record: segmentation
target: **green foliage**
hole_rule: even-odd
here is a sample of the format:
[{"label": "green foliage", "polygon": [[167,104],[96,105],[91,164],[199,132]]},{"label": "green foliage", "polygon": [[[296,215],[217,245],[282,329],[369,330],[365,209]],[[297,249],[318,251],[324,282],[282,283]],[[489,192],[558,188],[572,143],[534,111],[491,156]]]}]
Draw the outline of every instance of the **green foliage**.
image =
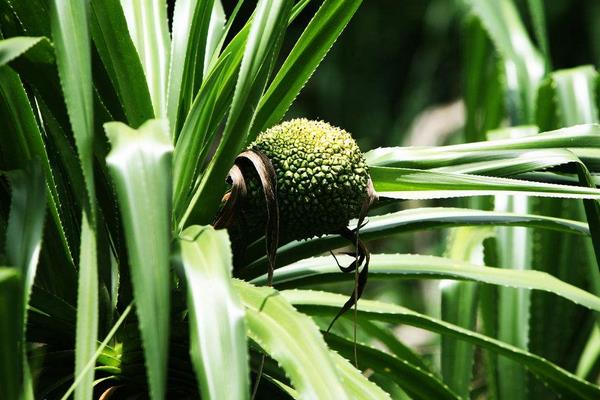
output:
[{"label": "green foliage", "polygon": [[[191,340],[190,353],[203,397],[212,398],[245,399],[249,397],[248,384],[249,373],[246,346],[246,333],[244,321],[244,309],[231,281],[232,258],[229,240],[225,232],[191,225],[180,236],[179,243],[182,263],[188,285],[188,304],[190,316],[190,336]],[[228,374],[222,374],[226,369]]]}]

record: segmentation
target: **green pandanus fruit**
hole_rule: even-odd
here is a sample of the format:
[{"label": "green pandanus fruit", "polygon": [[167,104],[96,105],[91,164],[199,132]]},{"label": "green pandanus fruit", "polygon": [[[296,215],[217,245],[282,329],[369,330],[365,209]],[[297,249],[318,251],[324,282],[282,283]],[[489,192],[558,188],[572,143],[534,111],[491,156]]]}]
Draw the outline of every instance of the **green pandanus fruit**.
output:
[{"label": "green pandanus fruit", "polygon": [[[369,253],[365,245],[358,239],[358,230],[370,206],[376,199],[371,183],[365,159],[356,142],[348,132],[324,122],[304,119],[295,119],[280,124],[262,132],[236,160],[236,165],[230,170],[229,179],[232,187],[224,199],[224,205],[215,222],[216,227],[234,228],[239,231],[258,230],[266,233],[267,254],[269,261],[269,282],[271,282],[278,242],[305,239],[326,234],[340,234],[356,245],[355,261],[348,267],[339,267],[344,272],[356,272],[356,283],[354,292],[338,316],[353,306],[360,296],[366,283]],[[356,230],[348,229],[349,220],[359,219]],[[357,273],[362,264],[362,271]]]}]

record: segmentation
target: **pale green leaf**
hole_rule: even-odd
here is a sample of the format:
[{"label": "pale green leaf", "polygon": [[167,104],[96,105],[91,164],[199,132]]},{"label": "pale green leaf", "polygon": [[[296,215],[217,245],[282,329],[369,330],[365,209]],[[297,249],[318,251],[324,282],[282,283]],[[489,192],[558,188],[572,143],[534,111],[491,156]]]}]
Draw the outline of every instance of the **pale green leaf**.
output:
[{"label": "pale green leaf", "polygon": [[598,111],[595,99],[597,80],[598,74],[594,67],[588,65],[570,69],[557,71],[552,74],[552,78],[556,85],[557,99],[559,111],[561,118],[561,125],[566,126],[589,123],[598,123]]},{"label": "pale green leaf", "polygon": [[168,131],[168,122],[164,120],[151,120],[143,125],[137,130],[132,129],[121,123],[113,122],[105,124],[106,133],[111,143],[112,148],[106,160],[115,186],[124,227],[137,312],[144,350],[145,360],[152,399],[162,399],[165,393],[168,345],[169,341],[170,286],[169,261],[170,248],[171,170],[172,147]]},{"label": "pale green leaf", "polygon": [[169,123],[174,136],[177,137],[179,116],[186,116],[203,79],[205,52],[213,7],[213,3],[220,3],[213,0],[177,0],[175,4],[172,27],[173,26],[170,56],[167,101]]},{"label": "pale green leaf", "polygon": [[293,386],[299,393],[301,398],[328,399],[348,399],[349,397],[336,370],[334,362],[324,341],[315,323],[308,317],[298,312],[274,289],[264,287],[260,288],[241,281],[234,281],[234,285],[246,309],[246,322],[249,336],[284,369]]},{"label": "pale green leaf", "polygon": [[0,41],[0,67],[10,62],[28,52],[32,50],[37,46],[41,47],[43,46],[47,47],[46,51],[49,51],[50,46],[48,40],[43,37],[13,37],[6,39]]},{"label": "pale green leaf", "polygon": [[190,353],[203,399],[249,399],[249,375],[244,316],[244,310],[238,297],[231,284],[232,256],[228,236],[225,230],[216,231],[211,227],[191,226],[182,232],[179,239],[180,254],[187,284],[190,325]]},{"label": "pale green leaf", "polygon": [[120,0],[127,23],[129,34],[137,50],[145,75],[154,111],[155,116],[162,118],[167,116],[167,95],[169,74],[170,44],[167,16],[167,5],[165,0]]},{"label": "pale green leaf", "polygon": [[600,199],[600,190],[595,188],[580,187],[504,178],[472,175],[468,174],[417,170],[405,168],[371,167],[370,172],[374,187],[380,197],[400,199],[427,199],[459,197],[505,194],[524,194],[530,196],[581,199]]},{"label": "pale green leaf", "polygon": [[[369,276],[374,279],[381,278],[389,278],[393,276],[408,278],[433,279],[451,279],[466,280],[509,287],[543,291],[554,294],[595,311],[600,311],[600,297],[596,296],[577,287],[564,282],[546,273],[533,270],[513,270],[502,268],[486,267],[441,257],[407,254],[373,254],[369,267]],[[294,281],[296,286],[301,284],[303,279],[307,283],[316,282],[320,283],[344,281],[353,279],[352,275],[341,272],[331,256],[326,256],[307,259],[275,270],[272,282],[276,285]],[[338,260],[343,264],[352,259],[346,256],[339,255]],[[262,284],[266,279],[266,275],[251,281],[256,284]]]},{"label": "pale green leaf", "polygon": [[[95,230],[86,212],[82,213],[80,255],[79,253],[80,266],[78,283],[76,341],[76,356],[75,374],[81,375],[88,361],[96,351],[96,342],[98,327],[98,282],[97,259],[97,243]],[[81,377],[81,383],[75,391],[75,399],[87,400],[92,398],[93,391],[94,371],[90,370]]]},{"label": "pale green leaf", "polygon": [[389,395],[380,388],[374,383],[370,381],[345,358],[334,351],[330,351],[330,355],[334,362],[342,383],[352,399],[362,399],[366,400],[385,399],[391,399]]},{"label": "pale green leaf", "polygon": [[369,166],[392,166],[423,169],[455,165],[463,160],[468,162],[479,161],[485,161],[484,157],[503,158],[507,156],[496,152],[500,151],[563,148],[571,149],[574,153],[579,148],[600,148],[600,124],[583,124],[523,137],[502,139],[428,148],[429,147],[391,147],[374,149],[365,154],[366,159]]},{"label": "pale green leaf", "polygon": [[[66,0],[54,0],[51,18],[52,37],[56,52],[56,58],[60,80],[78,153],[86,188],[87,200],[82,211],[77,310],[75,373],[79,374],[95,352],[98,323],[98,291],[96,233],[96,206],[93,163],[93,102],[90,39],[88,25],[89,2],[73,2]],[[92,399],[94,372],[90,370],[84,377],[81,384],[75,392],[75,399],[82,400]]]}]

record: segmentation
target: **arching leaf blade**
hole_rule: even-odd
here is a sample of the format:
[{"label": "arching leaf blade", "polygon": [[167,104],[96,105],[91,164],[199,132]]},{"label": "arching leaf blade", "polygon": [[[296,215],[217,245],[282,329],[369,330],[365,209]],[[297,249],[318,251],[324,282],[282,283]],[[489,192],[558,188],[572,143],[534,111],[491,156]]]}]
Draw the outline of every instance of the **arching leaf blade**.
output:
[{"label": "arching leaf blade", "polygon": [[[416,312],[397,305],[368,300],[361,300],[358,305],[359,316],[375,320],[406,324],[441,334],[451,336],[471,343],[509,358],[523,365],[550,385],[559,393],[567,397],[586,399],[594,399],[600,395],[600,387],[579,378],[575,375],[536,355],[498,340]],[[312,315],[335,315],[346,300],[345,296],[337,294],[314,291],[289,290],[280,292],[287,300],[301,310]]]},{"label": "arching leaf blade", "polygon": [[[411,396],[411,398],[423,400],[432,399],[460,399],[457,395],[450,390],[447,385],[434,375],[415,366],[406,361],[385,353],[363,344],[359,343],[357,346],[357,354],[362,365],[366,366],[377,374],[389,377],[394,381]],[[352,357],[354,350],[354,343],[350,340],[344,338],[333,334],[327,334],[326,341],[331,347],[347,357]],[[369,397],[354,397],[367,399]]]},{"label": "arching leaf blade", "polygon": [[[246,309],[246,321],[249,337],[257,343],[266,352],[279,363],[284,370],[301,397],[312,398],[328,398],[345,399],[349,397],[336,370],[328,349],[315,323],[308,317],[298,312],[277,292],[271,288],[260,288],[241,281],[234,281],[234,285]],[[318,369],[314,369],[314,365],[319,365]]]},{"label": "arching leaf blade", "polygon": [[[370,217],[367,224],[361,229],[361,239],[367,241],[400,233],[414,232],[418,230],[447,228],[459,226],[490,225],[513,226],[521,226],[562,231],[580,235],[589,235],[587,224],[576,221],[529,214],[506,213],[456,208],[417,208],[383,215]],[[319,238],[313,238],[303,241],[294,241],[279,247],[277,256],[278,265],[286,265],[302,259],[344,246],[348,243],[338,235],[326,235]],[[248,266],[241,274],[247,277],[255,277],[263,273],[266,269],[266,258],[264,254],[264,244],[261,240],[249,246],[247,253]],[[356,221],[351,221],[350,226],[356,226]]]}]

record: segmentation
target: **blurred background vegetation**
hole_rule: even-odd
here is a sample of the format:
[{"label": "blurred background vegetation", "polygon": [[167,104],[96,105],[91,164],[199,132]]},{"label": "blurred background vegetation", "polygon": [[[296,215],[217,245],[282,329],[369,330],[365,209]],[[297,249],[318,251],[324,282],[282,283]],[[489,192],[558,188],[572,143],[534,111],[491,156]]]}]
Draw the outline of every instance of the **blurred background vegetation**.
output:
[{"label": "blurred background vegetation", "polygon": [[[289,116],[301,115],[310,118],[321,118],[351,131],[363,149],[408,144],[435,144],[418,137],[431,135],[426,129],[412,133],[414,125],[437,106],[451,114],[436,113],[449,119],[448,126],[452,127],[458,125],[451,109],[444,108],[461,99],[464,85],[462,68],[465,55],[463,50],[465,7],[461,0],[370,0],[363,4],[290,110]],[[585,64],[599,65],[600,59],[600,3],[596,0],[553,0],[544,2],[551,57],[555,69],[569,68]],[[523,19],[534,38],[526,2],[517,0]]]}]

